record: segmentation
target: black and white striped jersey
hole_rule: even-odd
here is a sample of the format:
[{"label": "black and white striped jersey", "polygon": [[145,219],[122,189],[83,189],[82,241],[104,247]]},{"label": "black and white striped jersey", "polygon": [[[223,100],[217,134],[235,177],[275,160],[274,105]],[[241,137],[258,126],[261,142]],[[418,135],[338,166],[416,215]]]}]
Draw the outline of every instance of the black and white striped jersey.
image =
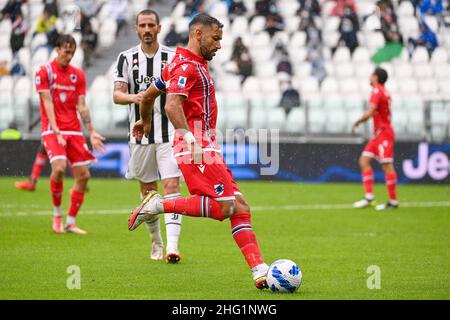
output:
[{"label": "black and white striped jersey", "polygon": [[[162,71],[168,62],[170,62],[175,54],[174,50],[160,44],[157,53],[152,57],[148,57],[143,51],[140,44],[119,54],[114,72],[114,82],[124,82],[128,84],[129,93],[135,94],[141,91],[145,91],[152,83],[156,78],[160,77]],[[139,104],[129,104],[129,127],[128,138],[131,143],[139,143],[144,144],[161,143],[172,141],[174,133],[174,129],[167,116],[164,109],[166,97],[163,93],[155,102],[153,113],[153,121],[148,139],[145,137],[139,142],[131,135],[131,129],[136,121],[140,119],[139,108]]]}]

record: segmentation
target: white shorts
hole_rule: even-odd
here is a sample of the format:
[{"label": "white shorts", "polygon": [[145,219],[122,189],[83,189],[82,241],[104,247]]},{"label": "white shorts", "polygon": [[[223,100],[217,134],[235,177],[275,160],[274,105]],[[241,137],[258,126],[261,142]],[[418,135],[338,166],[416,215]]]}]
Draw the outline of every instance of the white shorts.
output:
[{"label": "white shorts", "polygon": [[127,179],[136,179],[144,183],[149,183],[160,179],[162,180],[181,176],[181,172],[174,157],[171,143],[151,144],[137,144],[129,143],[130,151],[130,158],[126,175],[125,175]]}]

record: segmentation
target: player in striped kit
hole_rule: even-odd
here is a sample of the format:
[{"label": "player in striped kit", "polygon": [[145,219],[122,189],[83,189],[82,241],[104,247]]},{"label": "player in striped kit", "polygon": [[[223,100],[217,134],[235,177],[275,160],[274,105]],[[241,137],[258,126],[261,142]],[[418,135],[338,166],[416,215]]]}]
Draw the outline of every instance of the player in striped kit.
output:
[{"label": "player in striped kit", "polygon": [[[143,93],[154,80],[161,75],[162,70],[175,54],[174,50],[158,43],[157,36],[161,29],[159,17],[155,11],[146,9],[137,14],[135,30],[140,40],[138,45],[120,53],[117,60],[115,71],[113,99],[115,103],[129,106],[129,121],[130,129],[140,119],[139,108]],[[141,199],[149,192],[157,189],[157,180],[161,178],[163,191],[166,199],[172,199],[180,197],[179,178],[181,174],[173,154],[171,146],[174,134],[174,127],[169,121],[164,109],[166,97],[162,95],[157,101],[150,120],[151,131],[148,137],[138,142],[129,132],[128,137],[131,157],[128,166],[126,178],[139,180]],[[178,241],[181,230],[182,216],[177,214],[165,214],[165,219],[167,242],[165,260],[170,263],[177,263],[180,259],[178,247]],[[161,236],[159,216],[155,216],[154,218],[146,222],[152,241],[151,260],[163,260],[163,241]]]}]

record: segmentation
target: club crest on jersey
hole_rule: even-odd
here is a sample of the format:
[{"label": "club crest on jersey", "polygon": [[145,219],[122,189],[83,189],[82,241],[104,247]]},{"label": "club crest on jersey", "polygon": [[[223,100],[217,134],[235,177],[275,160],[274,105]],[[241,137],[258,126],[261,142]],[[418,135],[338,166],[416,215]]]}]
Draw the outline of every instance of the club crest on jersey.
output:
[{"label": "club crest on jersey", "polygon": [[62,92],[59,94],[60,100],[60,101],[64,103],[65,102],[67,97],[66,93]]},{"label": "club crest on jersey", "polygon": [[220,196],[224,193],[224,185],[222,184],[216,184],[215,186],[214,184],[214,189],[217,195]]},{"label": "club crest on jersey", "polygon": [[180,76],[178,80],[178,82],[177,86],[180,90],[181,89],[185,88],[186,84],[186,82],[187,78],[182,76]]},{"label": "club crest on jersey", "polygon": [[77,81],[77,77],[76,74],[70,74],[70,79],[72,83],[75,83]]}]

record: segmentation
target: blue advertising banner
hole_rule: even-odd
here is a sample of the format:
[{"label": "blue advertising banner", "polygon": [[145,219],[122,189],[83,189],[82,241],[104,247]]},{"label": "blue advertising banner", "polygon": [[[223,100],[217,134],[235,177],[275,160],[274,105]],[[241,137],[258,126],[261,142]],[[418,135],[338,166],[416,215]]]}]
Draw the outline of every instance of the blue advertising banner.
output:
[{"label": "blue advertising banner", "polygon": [[[269,145],[259,144],[235,144],[222,145],[223,155],[235,178],[239,180],[284,180],[298,182],[357,182],[361,180],[358,164],[358,159],[365,145],[355,144],[339,144],[285,143]],[[396,143],[395,148],[395,165],[400,183],[427,183],[450,184],[450,144],[429,144],[425,142],[420,143]],[[0,175],[8,175],[25,176],[29,175],[39,143],[38,141],[0,141]],[[98,163],[91,168],[92,175],[102,177],[124,177],[129,159],[128,143],[119,141],[106,143],[106,153],[97,156]],[[380,182],[384,181],[384,176],[379,165],[374,162],[375,176],[376,180]],[[48,165],[43,174],[48,176],[49,170]]]}]

